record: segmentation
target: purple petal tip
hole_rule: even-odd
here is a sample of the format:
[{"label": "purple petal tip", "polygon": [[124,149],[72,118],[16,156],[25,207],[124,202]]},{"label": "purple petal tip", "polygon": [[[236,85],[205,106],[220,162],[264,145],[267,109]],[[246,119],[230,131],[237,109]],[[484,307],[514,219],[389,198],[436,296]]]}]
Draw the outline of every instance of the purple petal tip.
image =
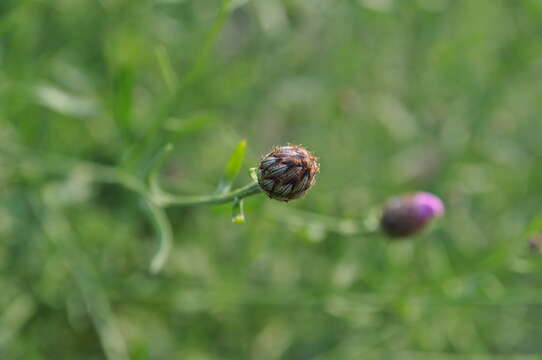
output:
[{"label": "purple petal tip", "polygon": [[430,193],[426,192],[418,192],[414,194],[413,200],[417,205],[422,206],[429,208],[435,218],[441,216],[444,214],[444,206],[442,200],[438,197]]}]

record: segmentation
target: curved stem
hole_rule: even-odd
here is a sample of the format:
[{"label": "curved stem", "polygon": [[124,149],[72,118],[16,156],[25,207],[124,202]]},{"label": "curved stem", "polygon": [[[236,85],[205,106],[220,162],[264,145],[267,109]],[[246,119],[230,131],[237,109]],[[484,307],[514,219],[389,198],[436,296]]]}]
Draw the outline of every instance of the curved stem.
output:
[{"label": "curved stem", "polygon": [[250,184],[230,192],[222,194],[218,194],[203,196],[179,196],[163,192],[161,192],[154,194],[154,201],[157,205],[165,207],[168,206],[185,206],[208,205],[232,202],[237,199],[239,200],[249,196],[257,194],[261,192],[260,186],[256,183],[250,183]]},{"label": "curved stem", "polygon": [[173,237],[171,225],[163,208],[156,206],[153,202],[146,198],[144,201],[148,211],[151,220],[156,230],[158,237],[158,249],[152,259],[150,269],[152,273],[156,273],[161,270],[165,263],[173,246]]}]

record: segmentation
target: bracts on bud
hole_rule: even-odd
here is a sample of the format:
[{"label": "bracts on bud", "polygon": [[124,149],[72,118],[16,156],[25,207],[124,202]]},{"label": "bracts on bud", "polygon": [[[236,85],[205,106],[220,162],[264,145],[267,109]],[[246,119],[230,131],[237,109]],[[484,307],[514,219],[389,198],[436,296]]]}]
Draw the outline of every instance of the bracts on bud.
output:
[{"label": "bracts on bud", "polygon": [[380,226],[383,231],[391,237],[405,237],[413,235],[422,230],[432,219],[442,216],[444,212],[444,206],[441,200],[436,196],[426,192],[419,192],[391,199],[385,207],[380,220]]},{"label": "bracts on bud", "polygon": [[257,171],[258,182],[262,190],[271,198],[282,201],[287,201],[298,198],[304,194],[308,189],[314,185],[316,176],[319,171],[319,165],[316,157],[306,149],[298,145],[287,145],[289,146],[276,147],[269,153],[262,158]]}]

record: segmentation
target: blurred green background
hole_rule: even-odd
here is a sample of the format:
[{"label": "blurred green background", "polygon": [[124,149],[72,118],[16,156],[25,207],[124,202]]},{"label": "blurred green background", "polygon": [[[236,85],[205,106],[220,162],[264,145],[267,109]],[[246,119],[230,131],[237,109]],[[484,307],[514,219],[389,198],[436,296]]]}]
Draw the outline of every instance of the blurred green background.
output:
[{"label": "blurred green background", "polygon": [[[527,227],[537,231],[542,222],[532,222],[542,210],[542,159],[540,107],[542,96],[542,1],[536,0],[0,0],[0,359],[512,359],[540,359],[542,322],[542,258],[528,247]],[[167,189],[178,194],[212,194],[230,153],[242,138],[248,141],[248,154],[236,186],[249,182],[248,170],[275,144],[304,143],[320,157],[322,169],[317,184],[305,198],[284,205],[259,195],[246,200],[246,224],[230,224],[230,205],[167,209],[173,227],[174,245],[163,272],[153,275],[147,267],[156,249],[156,235],[138,195],[117,184],[100,182],[89,162],[114,167],[138,177],[145,173],[155,152],[168,141],[176,146],[161,175]],[[448,213],[434,228],[415,239],[392,243],[379,235],[366,236],[356,231],[388,197],[414,190],[432,191],[444,199]]]}]

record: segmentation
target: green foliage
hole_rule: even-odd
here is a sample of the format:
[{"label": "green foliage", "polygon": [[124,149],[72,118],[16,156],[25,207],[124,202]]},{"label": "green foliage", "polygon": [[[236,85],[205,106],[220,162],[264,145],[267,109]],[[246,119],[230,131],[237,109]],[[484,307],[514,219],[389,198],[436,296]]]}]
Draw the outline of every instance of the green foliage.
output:
[{"label": "green foliage", "polygon": [[542,214],[537,216],[528,224],[528,225],[526,229],[528,235],[531,235],[542,232]]},{"label": "green foliage", "polygon": [[241,199],[235,199],[233,203],[232,210],[232,222],[235,223],[243,223],[245,220],[244,212],[243,207],[243,200]]},{"label": "green foliage", "polygon": [[217,194],[223,194],[230,191],[232,186],[240,171],[244,160],[246,147],[246,140],[241,140],[233,152],[228,161],[223,175],[218,185]]},{"label": "green foliage", "polygon": [[[539,0],[212,0],[0,0],[0,270],[0,359],[322,359],[539,359],[542,293],[540,252],[529,252],[529,237],[539,235],[542,206],[540,79],[542,4]],[[257,195],[233,204],[195,207],[166,206],[184,196],[212,194],[227,165],[223,186],[251,183],[247,172],[273,145],[303,144],[320,157],[321,169],[316,185],[304,198],[284,204]],[[393,243],[365,232],[377,226],[379,206],[390,196],[413,190],[432,191],[443,198],[448,212],[433,228],[414,239]],[[229,164],[225,164],[238,139],[247,139],[247,146],[240,144]],[[230,221],[242,217],[242,204],[248,220],[238,227]]]}]

